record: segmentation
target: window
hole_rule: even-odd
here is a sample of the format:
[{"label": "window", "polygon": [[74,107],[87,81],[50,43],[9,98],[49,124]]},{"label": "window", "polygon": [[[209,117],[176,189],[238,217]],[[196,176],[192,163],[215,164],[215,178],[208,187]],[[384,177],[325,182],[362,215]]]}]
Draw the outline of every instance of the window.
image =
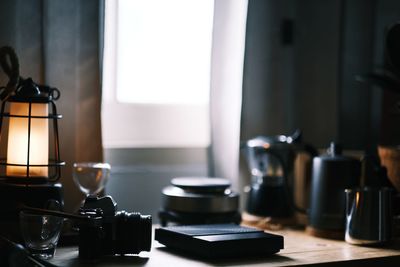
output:
[{"label": "window", "polygon": [[105,148],[136,147],[206,147],[209,143],[209,99],[211,52],[214,0],[120,0],[118,1],[106,1],[105,38],[103,77],[103,105],[102,109],[103,131],[103,143]]}]

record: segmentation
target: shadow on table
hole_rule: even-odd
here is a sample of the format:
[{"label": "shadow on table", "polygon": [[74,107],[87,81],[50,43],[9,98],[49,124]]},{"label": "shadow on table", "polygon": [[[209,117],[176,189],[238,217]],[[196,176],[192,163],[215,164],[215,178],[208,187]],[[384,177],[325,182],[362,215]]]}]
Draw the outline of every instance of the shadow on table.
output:
[{"label": "shadow on table", "polygon": [[281,263],[285,262],[288,263],[294,260],[291,258],[277,254],[262,256],[256,255],[258,256],[250,256],[242,257],[239,255],[233,258],[210,259],[206,259],[196,256],[190,255],[184,252],[175,250],[165,247],[160,247],[155,249],[166,252],[175,256],[191,260],[201,261],[214,266],[243,266],[260,263]]},{"label": "shadow on table", "polygon": [[129,255],[125,256],[104,256],[96,260],[88,261],[84,261],[77,258],[70,259],[66,261],[64,260],[61,264],[59,263],[55,263],[56,265],[61,267],[63,266],[74,267],[97,266],[140,266],[144,265],[148,262],[149,258],[147,257],[143,257],[135,255]]}]

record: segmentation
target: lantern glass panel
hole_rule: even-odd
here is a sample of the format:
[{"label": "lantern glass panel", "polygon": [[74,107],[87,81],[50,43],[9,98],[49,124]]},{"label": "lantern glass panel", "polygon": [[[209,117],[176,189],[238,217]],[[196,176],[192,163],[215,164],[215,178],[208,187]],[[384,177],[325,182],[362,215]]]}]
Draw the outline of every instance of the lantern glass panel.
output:
[{"label": "lantern glass panel", "polygon": [[[49,156],[49,127],[47,118],[36,118],[12,117],[12,115],[29,116],[29,108],[31,104],[31,116],[48,116],[48,103],[39,103],[11,102],[10,105],[10,115],[8,140],[7,155],[7,164],[17,164],[28,165],[28,152],[29,154],[29,165],[47,165]],[[6,171],[7,176],[27,177],[27,167],[23,166],[7,166]],[[35,167],[29,166],[29,177],[48,177],[48,167],[46,166]],[[30,134],[29,131],[29,119],[30,121]]]}]

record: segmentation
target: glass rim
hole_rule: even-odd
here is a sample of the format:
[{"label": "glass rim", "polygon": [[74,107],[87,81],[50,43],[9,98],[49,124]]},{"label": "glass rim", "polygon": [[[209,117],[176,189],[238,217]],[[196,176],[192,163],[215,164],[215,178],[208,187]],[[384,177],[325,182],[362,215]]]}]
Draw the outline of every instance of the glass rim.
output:
[{"label": "glass rim", "polygon": [[44,214],[37,213],[29,211],[24,210],[20,210],[22,211],[19,211],[19,217],[21,220],[21,217],[32,217],[30,218],[48,217],[62,220],[62,221],[66,220],[66,218],[59,216]]},{"label": "glass rim", "polygon": [[101,162],[77,162],[73,163],[73,165],[74,168],[85,167],[96,168],[107,169],[111,169],[111,167],[109,163]]}]

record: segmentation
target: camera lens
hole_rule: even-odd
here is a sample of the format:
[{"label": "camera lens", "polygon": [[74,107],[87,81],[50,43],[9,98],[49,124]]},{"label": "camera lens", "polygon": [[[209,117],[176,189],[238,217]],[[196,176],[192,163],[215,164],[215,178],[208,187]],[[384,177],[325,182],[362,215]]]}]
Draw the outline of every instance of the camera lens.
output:
[{"label": "camera lens", "polygon": [[151,247],[152,227],[152,219],[150,215],[143,215],[135,212],[129,213],[125,211],[118,211],[115,215],[115,226],[114,230],[115,238],[114,254],[137,254],[143,251],[150,251]]}]

